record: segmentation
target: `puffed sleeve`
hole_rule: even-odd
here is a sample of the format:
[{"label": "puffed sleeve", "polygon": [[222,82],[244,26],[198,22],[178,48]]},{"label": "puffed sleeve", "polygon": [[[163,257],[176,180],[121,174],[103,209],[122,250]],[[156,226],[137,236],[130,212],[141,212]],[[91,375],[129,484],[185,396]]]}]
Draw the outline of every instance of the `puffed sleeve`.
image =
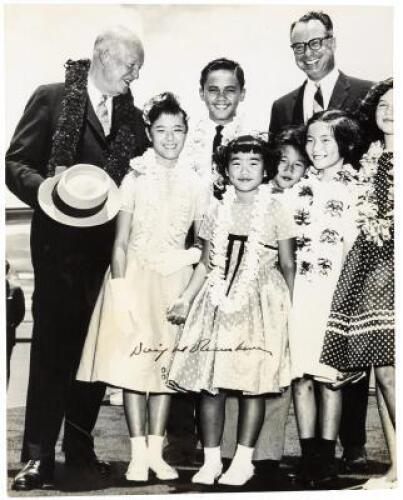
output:
[{"label": "puffed sleeve", "polygon": [[271,214],[275,230],[274,233],[274,238],[277,240],[283,240],[293,238],[296,236],[296,229],[293,215],[292,210],[286,203],[286,198],[281,197],[277,197],[273,200],[272,209],[272,214]]},{"label": "puffed sleeve", "polygon": [[120,210],[131,213],[134,211],[137,175],[133,172],[129,172],[124,178],[119,189],[120,193],[121,201],[121,206]]},{"label": "puffed sleeve", "polygon": [[208,240],[212,240],[216,220],[219,203],[217,199],[211,196],[211,201],[205,213],[202,221],[200,227],[198,235],[201,239]]}]

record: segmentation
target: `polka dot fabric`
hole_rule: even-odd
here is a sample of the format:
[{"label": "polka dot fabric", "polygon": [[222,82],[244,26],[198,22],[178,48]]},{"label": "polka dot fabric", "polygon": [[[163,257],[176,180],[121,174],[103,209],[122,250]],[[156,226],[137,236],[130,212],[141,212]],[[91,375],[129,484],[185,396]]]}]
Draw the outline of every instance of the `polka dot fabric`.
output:
[{"label": "polka dot fabric", "polygon": [[[392,238],[379,246],[375,243],[366,239],[363,233],[360,234],[347,257],[335,291],[320,362],[342,371],[366,368],[370,366],[389,366],[395,364],[394,315],[394,233],[392,227]],[[379,218],[394,217],[388,212],[388,191],[393,187],[388,185],[388,173],[393,167],[393,157],[391,153],[384,153],[379,160],[377,173],[374,179]]]},{"label": "polka dot fabric", "polygon": [[[262,394],[272,392],[277,393],[290,384],[290,363],[287,324],[290,307],[289,290],[279,269],[278,256],[278,240],[294,237],[295,229],[291,213],[275,198],[269,205],[265,219],[267,223],[261,244],[258,277],[251,283],[247,302],[240,310],[230,313],[226,313],[212,303],[210,287],[206,283],[194,300],[175,354],[169,374],[169,385],[177,389],[198,392],[203,390],[215,394],[221,389],[241,390],[244,394]],[[229,239],[228,248],[232,247],[228,253],[228,269],[226,280],[229,286],[229,298],[237,287],[242,275],[238,270],[244,254],[242,248],[250,229],[252,214],[252,206],[233,204],[233,225]],[[217,206],[208,212],[198,234],[204,238],[211,238],[216,224]]]}]

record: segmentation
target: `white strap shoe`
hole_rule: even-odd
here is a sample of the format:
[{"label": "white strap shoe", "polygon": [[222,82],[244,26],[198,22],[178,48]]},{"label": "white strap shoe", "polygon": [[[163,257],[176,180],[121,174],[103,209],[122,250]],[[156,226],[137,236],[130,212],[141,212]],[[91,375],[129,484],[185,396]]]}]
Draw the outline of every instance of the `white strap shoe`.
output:
[{"label": "white strap shoe", "polygon": [[144,482],[148,481],[149,469],[147,463],[144,461],[132,460],[129,464],[126,474],[126,480],[133,481]]},{"label": "white strap shoe", "polygon": [[161,458],[157,460],[150,460],[149,464],[149,468],[153,471],[158,479],[167,481],[170,480],[174,480],[179,477],[177,471],[164,460]]},{"label": "white strap shoe", "polygon": [[210,485],[214,484],[214,482],[222,473],[223,466],[221,462],[213,463],[206,462],[195,475],[191,479],[192,483],[205,484]]},{"label": "white strap shoe", "polygon": [[242,469],[238,467],[232,467],[232,463],[228,470],[219,478],[218,483],[220,484],[236,486],[241,486],[245,484],[253,477],[254,473],[254,466],[251,464],[245,465]]}]

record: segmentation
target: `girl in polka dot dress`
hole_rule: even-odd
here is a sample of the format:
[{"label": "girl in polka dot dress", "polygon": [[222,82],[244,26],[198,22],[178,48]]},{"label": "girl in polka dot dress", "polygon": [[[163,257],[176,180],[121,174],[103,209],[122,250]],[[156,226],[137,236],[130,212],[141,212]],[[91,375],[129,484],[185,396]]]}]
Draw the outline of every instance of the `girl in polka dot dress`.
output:
[{"label": "girl in polka dot dress", "polygon": [[367,154],[362,157],[360,174],[364,180],[369,179],[368,187],[359,205],[359,226],[361,231],[344,265],[334,296],[321,358],[322,363],[345,372],[365,369],[374,365],[377,387],[378,404],[392,463],[385,477],[370,479],[364,488],[373,488],[392,487],[396,484],[395,441],[395,387],[394,383],[395,369],[394,310],[394,238],[393,203],[393,79],[389,79],[375,85],[368,94],[361,107],[367,122],[366,127],[366,135],[374,139]]},{"label": "girl in polka dot dress", "polygon": [[263,184],[268,159],[267,144],[260,139],[249,136],[242,136],[230,142],[222,151],[218,162],[225,177],[230,184],[221,202],[215,200],[203,221],[199,233],[204,243],[202,260],[198,265],[187,288],[169,310],[168,317],[172,322],[180,322],[187,318],[169,373],[169,382],[181,390],[201,392],[200,416],[205,458],[204,465],[191,481],[211,485],[222,473],[220,446],[223,431],[225,402],[228,391],[236,391],[239,396],[240,412],[237,450],[229,468],[219,479],[220,484],[243,485],[253,476],[252,454],[264,418],[265,402],[264,394],[279,393],[290,384],[290,374],[287,325],[294,275],[294,226],[292,216],[267,185]]},{"label": "girl in polka dot dress", "polygon": [[290,343],[294,405],[298,426],[301,450],[301,479],[308,482],[325,479],[335,475],[335,448],[341,413],[342,398],[341,391],[332,390],[327,384],[337,381],[338,370],[320,363],[320,356],[333,294],[341,270],[344,257],[351,246],[357,234],[354,209],[358,190],[357,181],[357,171],[348,163],[354,161],[360,141],[360,130],[357,122],[339,110],[327,110],[312,117],[307,123],[306,136],[306,150],[312,163],[305,176],[290,190],[284,194],[293,208],[297,229],[297,262],[293,306],[290,318]]}]

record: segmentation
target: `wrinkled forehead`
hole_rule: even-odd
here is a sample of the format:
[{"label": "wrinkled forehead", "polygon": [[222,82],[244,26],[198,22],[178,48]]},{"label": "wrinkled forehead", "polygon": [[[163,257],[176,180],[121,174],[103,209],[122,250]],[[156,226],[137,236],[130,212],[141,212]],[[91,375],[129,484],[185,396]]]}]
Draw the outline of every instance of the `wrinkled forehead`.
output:
[{"label": "wrinkled forehead", "polygon": [[323,37],[327,35],[327,31],[325,27],[321,21],[315,19],[304,22],[297,22],[292,31],[290,37],[292,43],[302,42],[306,42],[313,38]]},{"label": "wrinkled forehead", "polygon": [[137,64],[141,66],[144,61],[144,49],[140,41],[134,40],[124,40],[119,42],[118,42],[114,48],[115,53],[128,64]]}]

